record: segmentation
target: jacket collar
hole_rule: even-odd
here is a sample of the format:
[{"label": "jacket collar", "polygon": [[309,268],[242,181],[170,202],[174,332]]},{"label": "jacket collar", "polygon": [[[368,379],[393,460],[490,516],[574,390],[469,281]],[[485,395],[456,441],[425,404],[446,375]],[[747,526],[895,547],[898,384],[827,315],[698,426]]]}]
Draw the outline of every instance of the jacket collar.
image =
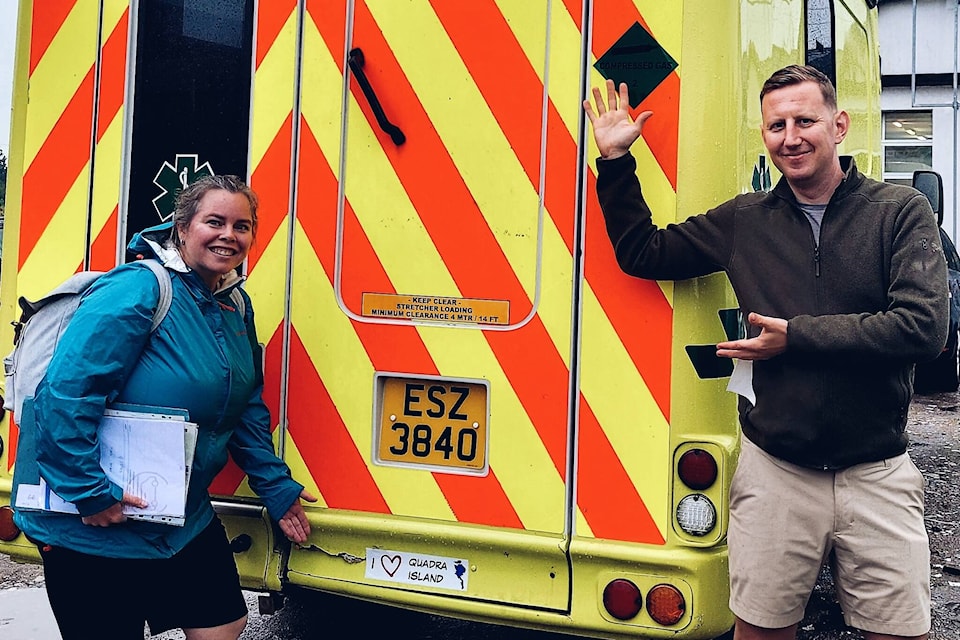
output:
[{"label": "jacket collar", "polygon": [[[843,178],[830,199],[831,202],[841,199],[859,187],[862,183],[864,179],[864,175],[860,173],[856,166],[855,159],[851,156],[840,156],[840,166],[844,173]],[[771,193],[796,205],[797,201],[795,195],[784,177],[782,176]]]},{"label": "jacket collar", "polygon": [[[170,236],[173,223],[167,222],[144,230],[135,235],[128,246],[128,250],[144,257],[152,257],[159,261],[165,268],[185,275],[191,274],[189,279],[196,280],[202,289],[208,290],[205,284],[200,281],[193,271],[183,260],[181,253],[172,243]],[[213,293],[214,297],[228,292],[240,285],[245,279],[232,270],[221,280],[220,285]]]}]

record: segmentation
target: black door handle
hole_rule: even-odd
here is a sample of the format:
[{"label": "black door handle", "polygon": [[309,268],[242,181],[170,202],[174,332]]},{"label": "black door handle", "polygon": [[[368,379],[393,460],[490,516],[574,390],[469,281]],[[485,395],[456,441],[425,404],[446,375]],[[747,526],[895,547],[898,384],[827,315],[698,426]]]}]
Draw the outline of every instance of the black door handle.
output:
[{"label": "black door handle", "polygon": [[362,69],[365,62],[364,55],[361,49],[355,48],[349,52],[348,61],[349,66],[370,106],[381,129],[390,136],[395,145],[402,145],[407,139],[401,129],[389,121],[374,91]]}]

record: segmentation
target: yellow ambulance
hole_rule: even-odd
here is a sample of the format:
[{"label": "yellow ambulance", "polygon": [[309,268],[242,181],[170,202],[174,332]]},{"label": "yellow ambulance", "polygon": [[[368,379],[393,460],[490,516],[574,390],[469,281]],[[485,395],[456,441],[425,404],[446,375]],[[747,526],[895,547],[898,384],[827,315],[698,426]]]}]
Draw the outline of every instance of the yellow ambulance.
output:
[{"label": "yellow ambulance", "polygon": [[[236,466],[227,467],[213,487],[246,587],[274,594],[298,586],[450,616],[599,637],[714,638],[729,629],[726,538],[728,489],[739,446],[734,394],[726,391],[733,364],[715,357],[713,344],[739,334],[737,303],[722,275],[672,284],[628,278],[617,267],[595,195],[595,148],[580,103],[605,77],[628,83],[633,108],[655,112],[635,150],[646,197],[660,225],[684,219],[741,192],[769,188],[775,179],[760,138],[759,89],[769,73],[789,63],[811,63],[831,76],[854,123],[842,149],[868,174],[879,176],[880,119],[876,0],[21,0],[0,298],[0,345],[11,346],[17,296],[38,297],[79,269],[107,269],[126,259],[123,248],[134,232],[169,218],[176,191],[205,172],[245,175],[261,199],[258,239],[244,267],[265,351],[266,391],[277,449],[319,502],[307,509],[314,532],[307,544],[291,547],[273,527]],[[11,522],[10,488],[18,435],[15,414],[0,422],[0,552],[29,561],[36,553]]]}]

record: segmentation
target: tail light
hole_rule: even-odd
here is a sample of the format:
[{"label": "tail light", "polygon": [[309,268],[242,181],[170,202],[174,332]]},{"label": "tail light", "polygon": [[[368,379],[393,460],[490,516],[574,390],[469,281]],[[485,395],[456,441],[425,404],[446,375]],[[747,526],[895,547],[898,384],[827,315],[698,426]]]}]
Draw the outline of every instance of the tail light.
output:
[{"label": "tail light", "polygon": [[624,579],[616,579],[607,584],[603,593],[603,605],[610,615],[620,620],[628,620],[636,616],[641,610],[643,603],[643,596],[638,587],[631,581]]},{"label": "tail light", "polygon": [[687,451],[681,456],[678,462],[678,475],[685,485],[694,490],[702,491],[713,485],[717,478],[718,474],[717,462],[711,454],[704,450],[695,448]]},{"label": "tail light", "polygon": [[659,584],[651,589],[646,598],[647,612],[654,621],[665,626],[672,626],[681,620],[686,610],[685,600],[682,594],[677,588],[667,584]]},{"label": "tail light", "polygon": [[7,542],[14,540],[21,532],[13,520],[14,510],[9,506],[4,506],[0,508],[0,540]]}]

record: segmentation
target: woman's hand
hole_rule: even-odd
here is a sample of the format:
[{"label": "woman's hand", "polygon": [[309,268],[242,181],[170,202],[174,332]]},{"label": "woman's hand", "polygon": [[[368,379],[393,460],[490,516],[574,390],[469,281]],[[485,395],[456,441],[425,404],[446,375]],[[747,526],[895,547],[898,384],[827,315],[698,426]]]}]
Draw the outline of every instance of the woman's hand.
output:
[{"label": "woman's hand", "polygon": [[106,509],[93,515],[80,518],[84,525],[106,527],[125,522],[127,518],[123,511],[123,505],[130,505],[140,508],[144,508],[148,506],[147,501],[141,498],[124,492],[122,501],[113,505]]},{"label": "woman's hand", "polygon": [[[290,507],[278,523],[282,532],[291,541],[298,544],[305,542],[308,538],[310,533],[310,525],[300,500],[296,500]],[[317,498],[305,490],[301,491],[299,498],[312,503],[317,502]]]}]

